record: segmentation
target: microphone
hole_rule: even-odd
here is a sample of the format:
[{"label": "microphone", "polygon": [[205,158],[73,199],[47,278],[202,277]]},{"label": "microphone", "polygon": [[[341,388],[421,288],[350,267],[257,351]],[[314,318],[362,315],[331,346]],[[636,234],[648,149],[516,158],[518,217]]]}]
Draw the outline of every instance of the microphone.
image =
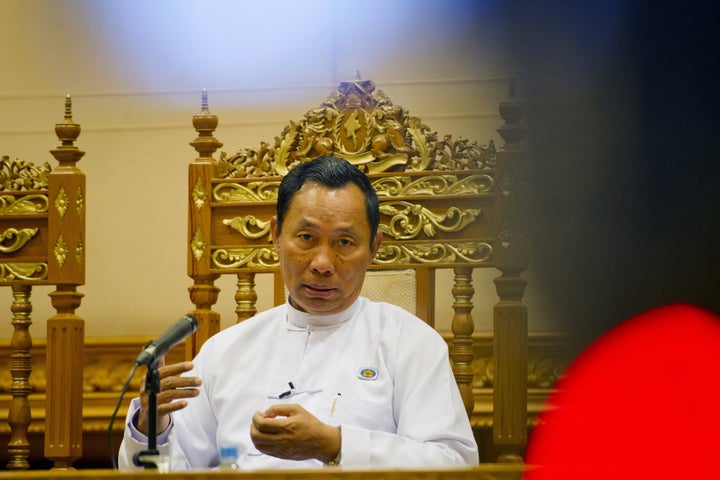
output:
[{"label": "microphone", "polygon": [[147,344],[137,357],[136,364],[149,366],[155,363],[161,357],[166,354],[168,350],[183,340],[194,332],[198,326],[198,322],[196,318],[190,315],[185,315],[161,335],[158,339]]}]

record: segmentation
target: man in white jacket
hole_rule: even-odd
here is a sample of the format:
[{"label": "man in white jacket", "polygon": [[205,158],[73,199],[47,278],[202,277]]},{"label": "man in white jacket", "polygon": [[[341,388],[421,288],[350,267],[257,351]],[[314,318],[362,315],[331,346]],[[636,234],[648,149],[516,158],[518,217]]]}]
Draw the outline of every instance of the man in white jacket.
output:
[{"label": "man in white jacket", "polygon": [[[294,168],[283,178],[278,195],[277,214],[272,220],[273,241],[280,260],[281,272],[289,294],[286,303],[218,333],[204,344],[194,361],[160,366],[161,391],[157,396],[158,450],[173,459],[173,468],[211,468],[218,465],[220,448],[228,444],[238,448],[238,467],[249,469],[320,467],[324,465],[399,467],[418,467],[473,464],[478,462],[477,446],[452,373],[444,340],[422,320],[392,304],[373,302],[359,296],[365,275],[380,246],[378,199],[365,174],[341,158],[322,157]],[[130,407],[119,458],[121,468],[132,468],[134,454],[147,448],[148,418],[147,396],[143,391]]]}]

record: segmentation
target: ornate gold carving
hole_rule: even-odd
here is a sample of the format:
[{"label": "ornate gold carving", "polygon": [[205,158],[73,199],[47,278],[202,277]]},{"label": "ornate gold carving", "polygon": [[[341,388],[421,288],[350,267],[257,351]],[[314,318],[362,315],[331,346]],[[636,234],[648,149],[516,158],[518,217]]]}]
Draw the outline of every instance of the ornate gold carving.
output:
[{"label": "ornate gold carving", "polygon": [[191,249],[197,261],[199,262],[207,247],[204,237],[201,230],[197,229],[193,237],[191,244]]},{"label": "ornate gold carving", "polygon": [[50,163],[46,162],[40,166],[18,159],[11,161],[9,156],[2,156],[0,164],[0,189],[8,191],[35,190],[47,189],[48,185],[48,177],[51,171]]},{"label": "ornate gold carving", "polygon": [[383,233],[397,239],[414,239],[422,232],[429,238],[436,238],[438,229],[445,232],[460,232],[469,224],[473,222],[481,214],[481,209],[470,209],[462,210],[456,207],[450,207],[444,215],[439,215],[420,205],[402,201],[382,202],[380,206],[380,213],[391,217],[387,225],[381,224],[380,229]]},{"label": "ornate gold carving", "polygon": [[55,200],[55,207],[60,215],[61,219],[63,218],[67,210],[69,203],[68,196],[63,186],[61,186],[57,196]]},{"label": "ornate gold carving", "polygon": [[[531,333],[529,338],[530,348],[528,355],[528,388],[533,389],[549,389],[555,384],[567,367],[568,359],[568,354],[562,347],[564,339],[562,335],[553,333],[545,334]],[[474,380],[473,384],[474,388],[493,388],[495,383],[495,368],[492,350],[492,342],[488,340],[487,345],[477,345],[482,342],[476,340],[475,345],[476,352],[473,360]]]},{"label": "ornate gold carving", "polygon": [[[473,195],[491,192],[494,186],[493,176],[484,173],[471,175],[461,178],[456,175],[429,175],[415,178],[404,176],[386,177],[374,180],[372,184],[379,197],[398,196]],[[276,201],[280,181],[259,181],[242,184],[228,182],[219,184],[214,187],[213,198],[216,202],[225,203],[253,201]]]},{"label": "ornate gold carving", "polygon": [[239,150],[230,157],[227,153],[221,151],[216,165],[219,178],[265,177],[278,174],[273,166],[274,154],[275,146],[271,147],[267,142],[261,141],[261,146],[258,150],[247,148]]},{"label": "ornate gold carving", "polygon": [[431,147],[434,156],[433,165],[433,170],[478,170],[493,169],[496,164],[496,148],[493,140],[490,140],[487,146],[482,146],[477,143],[461,138],[453,139],[449,135],[440,140],[434,142]]},{"label": "ornate gold carving", "polygon": [[408,133],[412,139],[418,153],[412,160],[412,169],[421,171],[427,169],[431,159],[431,152],[426,137],[433,134],[428,127],[423,124],[418,117],[411,117],[408,122]]},{"label": "ornate gold carving", "polygon": [[212,253],[212,263],[214,267],[224,269],[230,269],[243,267],[256,268],[274,268],[279,266],[279,258],[273,247],[254,248],[250,247],[248,248],[218,249]]},{"label": "ornate gold carving", "polygon": [[37,263],[0,263],[0,281],[27,280],[45,280],[47,277],[47,272],[48,268],[47,264],[43,262]]},{"label": "ornate gold carving", "polygon": [[349,155],[354,155],[360,153],[369,145],[371,129],[365,111],[356,109],[343,113],[335,124],[334,132],[335,140],[338,145],[340,154]]},{"label": "ornate gold carving", "polygon": [[280,182],[278,181],[270,181],[268,182],[252,182],[247,184],[225,183],[218,184],[214,189],[213,194],[214,200],[225,203],[249,201],[273,201],[277,199],[277,194]]},{"label": "ornate gold carving", "polygon": [[34,214],[47,212],[48,204],[48,198],[46,195],[36,194],[32,194],[28,195],[25,195],[18,198],[12,195],[0,195],[0,214]]},{"label": "ornate gold carving", "polygon": [[78,238],[78,242],[76,247],[75,254],[78,265],[82,265],[84,256],[84,247],[82,239],[83,238],[79,236]]},{"label": "ornate gold carving", "polygon": [[[0,252],[5,253],[11,253],[19,250],[36,235],[38,228],[27,228],[19,230],[13,228],[9,228],[4,231],[0,237]],[[10,243],[5,241],[10,240]]]},{"label": "ornate gold carving", "polygon": [[425,264],[452,263],[476,263],[487,262],[491,258],[493,251],[492,245],[486,242],[464,242],[458,243],[445,242],[441,243],[398,245],[394,244],[382,244],[373,263],[377,265],[390,265],[416,263]]},{"label": "ornate gold carving", "polygon": [[198,178],[192,190],[192,195],[193,201],[197,209],[200,210],[203,206],[207,198],[207,193],[205,190],[202,180],[202,178]]},{"label": "ornate gold carving", "polygon": [[291,121],[273,143],[262,142],[259,149],[241,149],[231,156],[221,152],[218,167],[219,177],[227,178],[264,177],[284,174],[295,166],[322,155],[333,155],[344,158],[368,173],[392,171],[404,171],[490,169],[495,163],[495,148],[492,141],[485,147],[461,138],[455,139],[448,135],[439,140],[436,132],[430,130],[419,118],[411,116],[403,107],[394,105],[382,91],[375,91],[375,84],[368,80],[356,79],[339,85],[338,90],[316,108],[309,111],[297,122]]},{"label": "ornate gold carving", "polygon": [[69,251],[67,245],[62,235],[58,239],[53,251],[56,259],[59,265],[59,267],[61,270],[63,266]]},{"label": "ornate gold carving", "polygon": [[417,178],[402,176],[384,177],[371,182],[379,197],[392,196],[426,196],[449,195],[472,195],[491,192],[494,182],[492,176],[485,174],[469,175],[459,180],[456,175],[430,175]]},{"label": "ornate gold carving", "polygon": [[270,236],[270,229],[271,225],[269,221],[263,221],[252,215],[248,215],[243,217],[235,217],[231,219],[224,219],[222,223],[241,233],[245,238],[254,239],[258,239],[266,235]]},{"label": "ornate gold carving", "polygon": [[278,138],[276,136],[276,156],[273,165],[277,174],[284,175],[288,172],[288,159],[290,156],[292,146],[298,134],[297,129],[291,128],[297,124],[291,123],[290,128],[284,129],[283,136],[278,143]]},{"label": "ornate gold carving", "polygon": [[551,388],[555,384],[567,367],[567,361],[562,355],[555,352],[531,352],[528,368],[528,388]]},{"label": "ornate gold carving", "polygon": [[79,217],[81,218],[84,207],[84,198],[82,188],[80,185],[78,188],[77,195],[77,199],[76,210]]}]

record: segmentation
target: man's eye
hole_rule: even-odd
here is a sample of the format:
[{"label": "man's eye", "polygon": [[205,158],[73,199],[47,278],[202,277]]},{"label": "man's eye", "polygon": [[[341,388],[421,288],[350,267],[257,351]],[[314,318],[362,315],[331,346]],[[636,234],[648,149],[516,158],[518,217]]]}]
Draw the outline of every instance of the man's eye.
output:
[{"label": "man's eye", "polygon": [[339,242],[340,246],[345,247],[349,247],[353,245],[354,243],[354,242],[348,239],[341,239]]}]

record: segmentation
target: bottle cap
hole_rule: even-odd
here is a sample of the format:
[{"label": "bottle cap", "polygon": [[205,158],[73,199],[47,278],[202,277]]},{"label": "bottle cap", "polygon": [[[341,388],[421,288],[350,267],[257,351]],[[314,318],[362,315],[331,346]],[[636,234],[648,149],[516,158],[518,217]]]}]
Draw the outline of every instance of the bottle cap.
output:
[{"label": "bottle cap", "polygon": [[220,457],[223,458],[237,458],[238,454],[238,450],[237,446],[233,445],[224,445],[220,447]]}]

